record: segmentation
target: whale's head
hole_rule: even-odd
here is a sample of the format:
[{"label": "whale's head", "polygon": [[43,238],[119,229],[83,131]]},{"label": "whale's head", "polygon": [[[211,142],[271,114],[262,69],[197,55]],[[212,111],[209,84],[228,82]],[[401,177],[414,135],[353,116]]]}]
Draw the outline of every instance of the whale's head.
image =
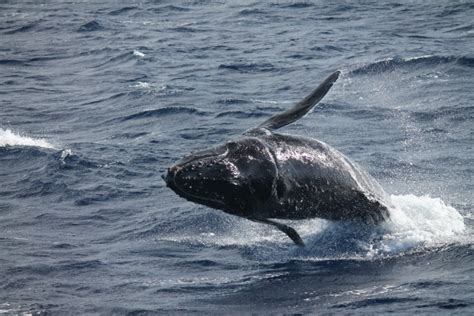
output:
[{"label": "whale's head", "polygon": [[188,200],[214,208],[220,209],[232,214],[245,217],[251,217],[253,212],[261,210],[274,194],[277,176],[277,168],[273,156],[265,144],[255,138],[245,138],[237,141],[231,141],[213,148],[194,153],[182,159],[172,166],[163,177],[167,185],[180,196]]}]

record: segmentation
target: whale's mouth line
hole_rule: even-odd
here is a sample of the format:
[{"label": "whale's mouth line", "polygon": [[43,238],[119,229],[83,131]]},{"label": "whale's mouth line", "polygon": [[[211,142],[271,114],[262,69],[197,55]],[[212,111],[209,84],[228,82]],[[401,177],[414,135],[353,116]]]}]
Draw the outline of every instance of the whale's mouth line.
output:
[{"label": "whale's mouth line", "polygon": [[[165,181],[168,187],[172,189],[179,195],[188,200],[198,203],[207,205],[208,204],[214,204],[210,207],[215,207],[221,209],[225,209],[226,205],[223,201],[216,199],[196,195],[186,190],[185,184],[179,186],[177,179],[178,174],[184,169],[189,166],[194,167],[200,163],[198,162],[204,163],[203,160],[210,159],[216,160],[221,159],[227,155],[230,149],[219,150],[216,148],[213,149],[196,153],[184,158],[168,171],[167,175],[162,177]],[[192,178],[192,180],[199,182],[201,178]]]},{"label": "whale's mouth line", "polygon": [[176,177],[178,173],[182,168],[178,168],[174,173],[172,178],[171,185],[167,181],[167,185],[171,188],[179,195],[189,200],[196,201],[209,202],[213,203],[222,207],[225,207],[225,203],[219,200],[210,198],[207,198],[190,193],[177,183],[176,178]]}]

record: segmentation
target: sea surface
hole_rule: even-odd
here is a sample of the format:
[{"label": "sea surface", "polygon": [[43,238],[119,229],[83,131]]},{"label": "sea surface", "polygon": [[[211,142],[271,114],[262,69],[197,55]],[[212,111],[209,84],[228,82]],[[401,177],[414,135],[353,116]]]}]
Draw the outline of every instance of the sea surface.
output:
[{"label": "sea surface", "polygon": [[[0,314],[131,314],[162,313],[261,314],[378,313],[474,314],[474,208],[473,189],[474,153],[474,2],[468,1],[18,1],[1,0],[0,5]],[[288,222],[299,231],[308,246],[296,247],[285,235],[275,229],[185,201],[168,189],[161,178],[167,167],[190,152],[210,147],[235,137],[274,114],[293,106],[336,69],[343,74],[320,104],[304,118],[280,131],[284,133],[309,136],[330,144],[370,172],[392,198],[391,220],[370,231],[356,223],[338,223],[317,219]]]}]

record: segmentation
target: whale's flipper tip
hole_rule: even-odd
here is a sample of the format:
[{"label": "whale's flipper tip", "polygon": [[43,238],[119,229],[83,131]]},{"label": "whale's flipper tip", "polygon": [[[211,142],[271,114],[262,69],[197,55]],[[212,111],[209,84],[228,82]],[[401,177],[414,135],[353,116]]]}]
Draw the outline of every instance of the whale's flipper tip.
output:
[{"label": "whale's flipper tip", "polygon": [[284,229],[283,229],[279,227],[295,244],[299,246],[304,247],[305,245],[302,239],[299,235],[296,230],[289,226],[285,225],[283,225],[284,227]]},{"label": "whale's flipper tip", "polygon": [[336,71],[332,74],[330,75],[328,79],[330,79],[331,85],[338,79],[341,74],[341,71],[338,70]]},{"label": "whale's flipper tip", "polygon": [[261,129],[274,130],[282,127],[292,123],[296,121],[302,117],[312,109],[328,92],[332,86],[337,80],[341,73],[338,69],[329,76],[315,89],[306,97],[291,108],[281,113],[276,114],[271,117],[256,127],[256,129]]},{"label": "whale's flipper tip", "polygon": [[268,224],[274,226],[286,234],[296,245],[304,247],[305,245],[302,239],[299,235],[296,230],[289,226],[284,224],[267,219],[263,218],[248,218],[248,219],[256,222]]}]

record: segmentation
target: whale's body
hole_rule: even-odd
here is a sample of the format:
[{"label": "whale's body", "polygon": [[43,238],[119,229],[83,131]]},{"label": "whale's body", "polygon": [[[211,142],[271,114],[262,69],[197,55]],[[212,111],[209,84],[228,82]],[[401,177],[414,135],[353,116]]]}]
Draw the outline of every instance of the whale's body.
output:
[{"label": "whale's body", "polygon": [[385,200],[385,194],[376,181],[342,154],[330,146],[320,141],[314,139],[278,134],[271,134],[257,138],[265,144],[274,158],[277,171],[277,178],[275,194],[259,212],[267,218],[288,219],[293,220],[319,217],[330,220],[360,219],[366,222],[378,223],[384,219],[386,212],[381,210],[382,205],[379,201]]},{"label": "whale's body", "polygon": [[332,147],[320,141],[310,138],[274,133],[273,130],[291,123],[303,116],[325,95],[338,77],[339,71],[329,77],[305,99],[288,111],[275,115],[257,127],[248,131],[239,139],[229,141],[222,145],[195,153],[183,159],[169,169],[164,179],[169,187],[182,197],[188,200],[255,221],[273,225],[283,231],[297,244],[303,245],[303,242],[295,230],[288,226],[270,219],[285,219],[296,220],[314,218],[321,218],[331,220],[359,220],[371,224],[377,224],[389,217],[388,204],[385,194],[378,183],[358,166]]}]

